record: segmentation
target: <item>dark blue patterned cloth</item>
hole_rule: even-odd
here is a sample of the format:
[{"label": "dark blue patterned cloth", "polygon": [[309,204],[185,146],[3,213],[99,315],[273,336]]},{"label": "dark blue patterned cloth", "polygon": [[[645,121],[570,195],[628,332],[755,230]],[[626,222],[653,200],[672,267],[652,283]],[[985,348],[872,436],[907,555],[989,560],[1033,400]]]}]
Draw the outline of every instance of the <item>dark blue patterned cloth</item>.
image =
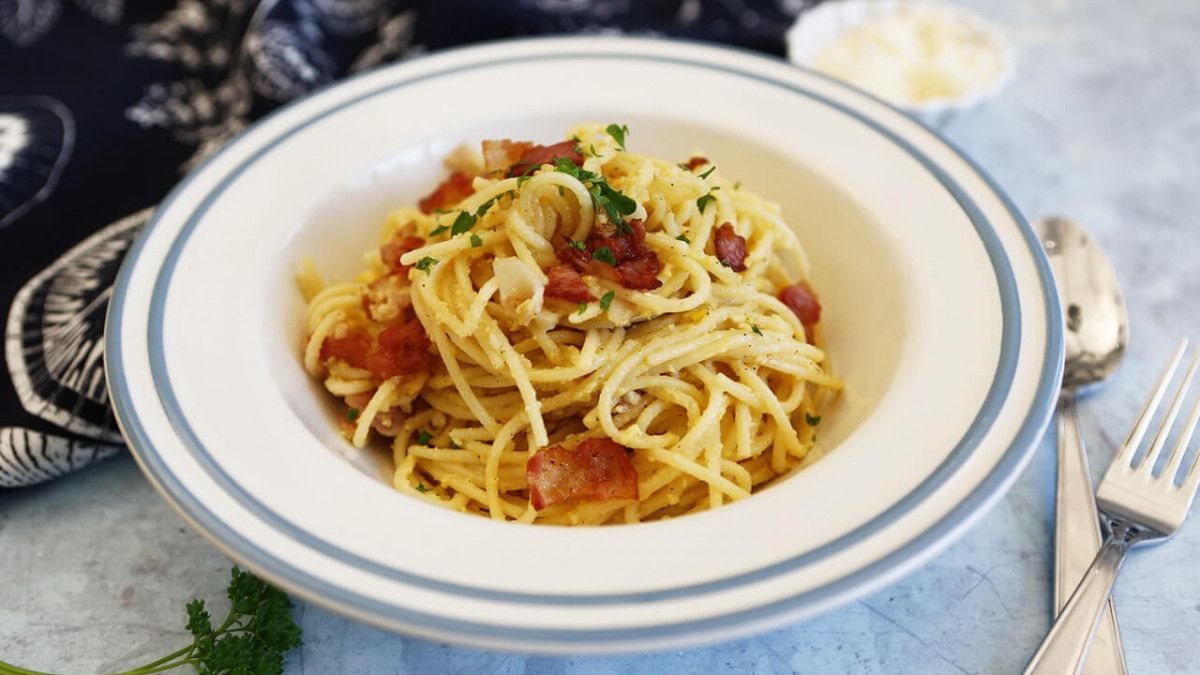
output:
[{"label": "dark blue patterned cloth", "polygon": [[800,11],[818,0],[442,0],[183,0],[0,0],[0,315],[5,315],[5,372],[0,375],[0,488],[27,485],[57,477],[119,451],[123,446],[108,405],[102,369],[102,327],[111,285],[124,255],[154,207],[186,171],[271,108],[349,74],[429,51],[487,40],[539,34],[606,33],[689,37],[783,54],[783,33]]}]

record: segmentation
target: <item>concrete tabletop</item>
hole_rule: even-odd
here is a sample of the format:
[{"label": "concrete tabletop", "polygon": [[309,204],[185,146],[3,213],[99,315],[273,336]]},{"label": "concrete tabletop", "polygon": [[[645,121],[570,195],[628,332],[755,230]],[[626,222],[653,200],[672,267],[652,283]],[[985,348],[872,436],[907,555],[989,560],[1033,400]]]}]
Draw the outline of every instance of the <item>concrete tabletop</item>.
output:
[{"label": "concrete tabletop", "polygon": [[[1191,0],[1145,1],[1018,0],[1004,3],[969,2],[1004,27],[1018,49],[1018,75],[1000,97],[942,129],[986,168],[1030,218],[1067,213],[1089,227],[1110,254],[1131,306],[1132,338],[1126,362],[1115,381],[1079,406],[1096,475],[1106,464],[1178,337],[1200,338],[1200,4]],[[287,658],[287,673],[695,673],[1017,673],[1034,650],[1051,621],[1054,453],[1052,433],[1008,496],[969,533],[916,573],[880,592],[812,620],[757,637],[696,650],[614,658],[542,658],[474,651],[394,636],[298,601],[295,613],[306,643]],[[127,454],[53,483],[0,493],[0,659],[33,669],[68,673],[109,672],[144,663],[188,643],[183,604],[196,595],[219,607],[231,562],[189,528],[153,491]],[[1131,673],[1200,673],[1200,517],[1194,517],[1172,543],[1133,554],[1116,586],[1117,606]]]}]

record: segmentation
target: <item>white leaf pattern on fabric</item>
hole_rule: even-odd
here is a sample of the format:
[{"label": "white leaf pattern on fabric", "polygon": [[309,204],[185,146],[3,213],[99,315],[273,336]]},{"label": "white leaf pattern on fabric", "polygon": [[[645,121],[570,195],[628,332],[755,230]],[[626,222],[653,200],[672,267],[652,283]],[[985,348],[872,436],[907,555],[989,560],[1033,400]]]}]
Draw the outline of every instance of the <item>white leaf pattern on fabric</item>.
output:
[{"label": "white leaf pattern on fabric", "polygon": [[61,5],[58,0],[0,0],[0,34],[19,47],[26,47],[41,39],[56,23],[62,11]]},{"label": "white leaf pattern on fabric", "polygon": [[76,5],[82,9],[94,18],[108,24],[114,25],[120,22],[124,12],[124,0],[76,0]]},{"label": "white leaf pattern on fabric", "polygon": [[307,39],[292,25],[276,21],[266,21],[261,28],[250,35],[245,46],[246,52],[252,63],[252,80],[256,93],[271,100],[284,101],[303,95],[333,80],[335,62],[321,47],[317,40]]},{"label": "white leaf pattern on fabric", "polygon": [[152,212],[149,207],[110,225],[83,241],[30,280],[15,295],[9,313],[5,336],[5,355],[15,391],[22,406],[29,414],[85,438],[116,444],[122,443],[109,406],[103,367],[103,327],[112,284],[124,255]]},{"label": "white leaf pattern on fabric", "polygon": [[75,121],[69,110],[57,100],[42,96],[24,97],[0,97],[0,230],[10,224],[50,195],[56,187],[59,177],[71,154],[75,140]]},{"label": "white leaf pattern on fabric", "polygon": [[[323,29],[334,35],[345,36],[361,35],[374,29],[380,24],[383,17],[383,4],[375,0],[311,0],[314,16]],[[304,0],[299,0],[298,5],[306,4]]]},{"label": "white leaf pattern on fabric", "polygon": [[379,25],[375,43],[363,51],[350,67],[350,73],[366,70],[391,61],[421,53],[423,48],[413,43],[417,13],[412,9],[391,18]]},{"label": "white leaf pattern on fabric", "polygon": [[20,487],[40,483],[79,469],[118,453],[124,446],[60,436],[20,427],[0,427],[0,487]]}]

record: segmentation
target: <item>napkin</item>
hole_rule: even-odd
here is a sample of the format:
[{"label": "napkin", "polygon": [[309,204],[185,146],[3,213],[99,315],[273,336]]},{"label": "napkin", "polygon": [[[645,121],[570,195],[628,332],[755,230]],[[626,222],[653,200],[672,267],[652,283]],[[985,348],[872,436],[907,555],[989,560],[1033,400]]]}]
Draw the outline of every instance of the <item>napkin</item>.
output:
[{"label": "napkin", "polygon": [[4,372],[0,374],[0,488],[28,485],[56,478],[122,451],[124,444],[110,409],[103,370],[103,322],[112,285],[123,258],[155,207],[183,175],[270,109],[348,75],[438,49],[492,39],[538,34],[619,33],[716,41],[782,55],[784,32],[799,12],[819,0],[268,0],[174,0],[169,2],[112,0],[1,0],[0,5],[0,275],[0,314],[4,314]]}]

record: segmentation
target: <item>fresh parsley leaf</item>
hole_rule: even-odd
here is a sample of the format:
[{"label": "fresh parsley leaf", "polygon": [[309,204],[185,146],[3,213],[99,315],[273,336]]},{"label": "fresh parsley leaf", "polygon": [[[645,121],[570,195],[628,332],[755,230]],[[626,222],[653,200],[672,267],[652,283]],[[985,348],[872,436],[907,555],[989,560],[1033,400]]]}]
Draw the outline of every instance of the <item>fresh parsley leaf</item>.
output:
[{"label": "fresh parsley leaf", "polygon": [[453,209],[449,209],[440,207],[434,209],[433,213],[439,215],[443,214],[447,214],[453,212]]},{"label": "fresh parsley leaf", "polygon": [[421,493],[426,493],[430,491],[430,488],[426,487],[423,483],[419,483],[416,487],[417,491]]},{"label": "fresh parsley leaf", "polygon": [[806,423],[810,426],[815,427],[820,424],[821,420],[821,416],[814,416],[806,412],[805,417]]},{"label": "fresh parsley leaf", "polygon": [[463,210],[456,218],[451,227],[451,235],[456,236],[468,231],[474,227],[477,221],[477,217]]},{"label": "fresh parsley leaf", "polygon": [[418,435],[415,441],[417,445],[428,446],[431,441],[433,437],[431,433],[426,430],[421,430]]},{"label": "fresh parsley leaf", "polygon": [[449,444],[452,449],[461,449],[462,447],[461,445],[452,439],[450,439]]},{"label": "fresh parsley leaf", "polygon": [[607,310],[610,306],[615,297],[615,291],[610,291],[603,295],[600,301],[600,306],[603,310]]},{"label": "fresh parsley leaf", "polygon": [[573,162],[570,158],[556,157],[554,163],[557,171],[568,174],[585,184],[593,200],[594,206],[605,211],[610,221],[619,226],[626,223],[625,217],[633,213],[637,207],[636,201],[612,187],[602,175],[584,169]]},{"label": "fresh parsley leaf", "polygon": [[186,628],[196,639],[201,639],[212,633],[211,616],[205,607],[205,603],[203,599],[194,599],[186,605],[186,610],[188,617]]},{"label": "fresh parsley leaf", "polygon": [[435,264],[439,263],[438,259],[427,256],[417,262],[415,266],[418,270],[428,273]]},{"label": "fresh parsley leaf", "polygon": [[760,336],[763,336],[763,332],[761,330],[758,325],[754,324],[753,323],[751,328],[754,333]]},{"label": "fresh parsley leaf", "polygon": [[470,242],[473,247],[481,247],[483,243],[479,235],[475,233],[471,233],[470,238]]},{"label": "fresh parsley leaf", "polygon": [[690,242],[689,238],[684,235],[681,234],[676,237],[676,240],[680,241],[686,244],[690,244]]},{"label": "fresh parsley leaf", "polygon": [[451,227],[444,225],[440,225],[429,232],[429,236],[434,237],[439,235],[449,230]]},{"label": "fresh parsley leaf", "polygon": [[592,258],[599,261],[607,263],[616,267],[617,261],[612,251],[606,246],[600,246],[592,254]]},{"label": "fresh parsley leaf", "polygon": [[684,170],[690,170],[688,164],[686,163],[677,163],[678,167]]},{"label": "fresh parsley leaf", "polygon": [[715,201],[716,197],[711,193],[719,188],[718,187],[714,187],[707,193],[696,200],[696,204],[702,214],[709,203]]},{"label": "fresh parsley leaf", "polygon": [[346,412],[345,418],[349,422],[355,422],[360,414],[360,410],[356,407],[350,407]]},{"label": "fresh parsley leaf", "polygon": [[557,190],[560,197],[566,196],[565,195],[565,190],[563,186],[559,185],[558,187],[557,185]]},{"label": "fresh parsley leaf", "polygon": [[482,217],[502,195],[498,195],[482,203],[477,209],[475,213],[476,218]]},{"label": "fresh parsley leaf", "polygon": [[590,155],[596,158],[599,154],[594,145],[595,144],[593,144],[589,146]]},{"label": "fresh parsley leaf", "polygon": [[584,241],[574,240],[569,240],[568,245],[573,248],[583,251],[587,251],[587,247]]},{"label": "fresh parsley leaf", "polygon": [[625,139],[629,131],[628,127],[625,125],[618,125],[614,123],[607,126],[606,130],[609,135],[614,138],[622,150],[626,150]]},{"label": "fresh parsley leaf", "polygon": [[527,174],[517,177],[517,183],[518,189],[527,181],[532,177]]},{"label": "fresh parsley leaf", "polygon": [[713,165],[708,170],[698,176],[700,177],[698,178],[705,179],[715,171],[716,167],[717,166]]}]

